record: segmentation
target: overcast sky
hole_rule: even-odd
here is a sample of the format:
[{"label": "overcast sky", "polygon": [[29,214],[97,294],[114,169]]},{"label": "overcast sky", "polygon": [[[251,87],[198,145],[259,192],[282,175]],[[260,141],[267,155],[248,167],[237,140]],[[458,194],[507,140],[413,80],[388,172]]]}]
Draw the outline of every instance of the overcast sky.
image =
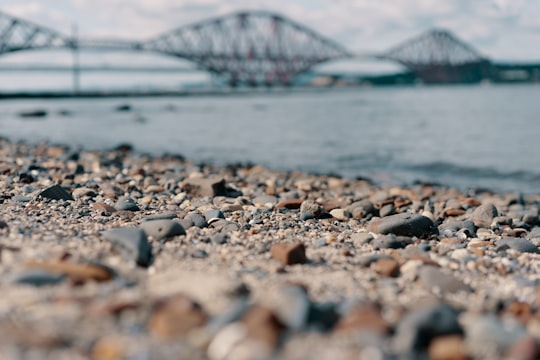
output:
[{"label": "overcast sky", "polygon": [[192,23],[210,17],[247,9],[264,9],[279,12],[337,41],[353,51],[381,51],[393,46],[432,27],[443,27],[452,31],[460,38],[469,43],[481,53],[495,60],[540,60],[540,0],[328,0],[103,0],[0,0],[0,10],[69,34],[72,24],[76,23],[81,37],[110,36],[143,39],[185,24]]}]

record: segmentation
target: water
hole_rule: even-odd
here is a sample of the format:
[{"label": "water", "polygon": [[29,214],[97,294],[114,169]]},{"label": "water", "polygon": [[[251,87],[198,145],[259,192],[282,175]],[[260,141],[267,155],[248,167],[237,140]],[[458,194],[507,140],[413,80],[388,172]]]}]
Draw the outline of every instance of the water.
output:
[{"label": "water", "polygon": [[[462,189],[485,188],[501,191],[540,192],[540,85],[480,86],[333,89],[316,91],[277,91],[266,93],[214,96],[158,98],[131,98],[28,100],[0,100],[0,135],[13,139],[32,142],[47,141],[91,149],[111,148],[122,142],[132,143],[137,151],[157,154],[165,152],[181,154],[197,162],[205,161],[220,165],[233,162],[258,163],[276,170],[299,170],[320,173],[334,173],[349,177],[367,177],[379,182],[408,184],[418,180],[456,186]],[[49,115],[42,119],[25,119],[17,115],[21,110],[46,109]],[[120,104],[131,104],[132,112],[119,112],[114,109]],[[66,109],[71,115],[61,115]]]}]

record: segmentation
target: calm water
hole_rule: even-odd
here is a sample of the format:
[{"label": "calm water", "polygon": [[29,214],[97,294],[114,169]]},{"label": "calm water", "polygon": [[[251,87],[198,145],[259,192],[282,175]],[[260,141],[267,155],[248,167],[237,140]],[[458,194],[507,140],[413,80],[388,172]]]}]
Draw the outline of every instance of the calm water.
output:
[{"label": "calm water", "polygon": [[[91,149],[110,148],[122,142],[132,143],[137,151],[156,153],[166,152],[179,153],[195,161],[209,161],[219,165],[231,162],[255,162],[278,170],[301,170],[322,173],[337,173],[347,177],[368,177],[381,182],[410,183],[416,180],[428,181],[457,186],[463,189],[480,187],[503,191],[540,192],[540,85],[522,86],[423,87],[413,88],[361,88],[357,89],[267,93],[213,97],[104,99],[0,100],[0,135],[16,140],[35,142],[45,140]],[[43,109],[48,111],[48,116],[41,119],[24,119],[17,115],[21,110]],[[131,104],[131,112],[118,112],[114,109],[120,104]],[[62,115],[60,111],[68,111],[71,115]]]}]

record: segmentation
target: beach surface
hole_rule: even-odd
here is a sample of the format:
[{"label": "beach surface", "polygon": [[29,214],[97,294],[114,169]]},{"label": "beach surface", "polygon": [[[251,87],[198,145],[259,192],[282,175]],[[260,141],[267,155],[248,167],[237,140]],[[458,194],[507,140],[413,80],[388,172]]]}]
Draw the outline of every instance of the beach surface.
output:
[{"label": "beach surface", "polygon": [[448,187],[422,183],[405,187],[374,184],[364,178],[356,180],[297,172],[274,172],[257,165],[216,167],[195,164],[177,155],[141,155],[126,144],[108,151],[87,151],[49,144],[33,145],[1,139],[0,144],[0,344],[1,359],[399,359],[536,359],[540,357],[540,295],[538,284],[540,269],[540,194],[496,193],[480,189],[466,193]]}]

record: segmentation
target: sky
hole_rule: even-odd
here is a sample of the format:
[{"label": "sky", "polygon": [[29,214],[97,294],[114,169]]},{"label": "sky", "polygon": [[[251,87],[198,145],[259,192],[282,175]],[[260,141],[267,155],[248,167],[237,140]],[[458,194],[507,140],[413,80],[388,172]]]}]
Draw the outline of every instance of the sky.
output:
[{"label": "sky", "polygon": [[0,11],[44,25],[68,34],[76,23],[80,37],[114,37],[130,39],[146,39],[183,25],[241,10],[260,9],[278,12],[340,43],[353,52],[381,52],[394,46],[433,27],[449,29],[484,55],[495,60],[540,61],[540,0],[301,0],[81,0],[0,0]]}]

